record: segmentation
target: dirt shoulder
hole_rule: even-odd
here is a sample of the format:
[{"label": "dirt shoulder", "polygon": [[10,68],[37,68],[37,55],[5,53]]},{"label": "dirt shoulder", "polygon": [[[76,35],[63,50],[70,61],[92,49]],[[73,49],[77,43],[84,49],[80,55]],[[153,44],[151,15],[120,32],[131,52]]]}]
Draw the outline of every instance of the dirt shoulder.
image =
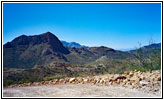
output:
[{"label": "dirt shoulder", "polygon": [[158,94],[153,94],[142,91],[136,90],[138,89],[133,89],[127,88],[120,86],[100,86],[88,84],[63,84],[61,85],[53,85],[35,86],[24,87],[10,88],[5,88],[3,91],[3,96],[6,97],[160,97],[160,93]]}]

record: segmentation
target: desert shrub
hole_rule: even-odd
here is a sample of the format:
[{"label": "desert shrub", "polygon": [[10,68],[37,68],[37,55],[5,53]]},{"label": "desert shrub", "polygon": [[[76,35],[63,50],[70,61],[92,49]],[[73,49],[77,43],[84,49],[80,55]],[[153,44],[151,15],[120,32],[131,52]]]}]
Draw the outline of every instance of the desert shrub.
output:
[{"label": "desert shrub", "polygon": [[101,69],[101,73],[104,74],[108,73],[108,68],[106,67],[102,67]]},{"label": "desert shrub", "polygon": [[55,78],[51,77],[45,77],[44,81],[45,80],[46,81],[53,80]]},{"label": "desert shrub", "polygon": [[13,80],[5,80],[3,85],[6,86],[13,84]]},{"label": "desert shrub", "polygon": [[32,82],[28,79],[23,79],[19,81],[16,83],[20,84]]},{"label": "desert shrub", "polygon": [[47,81],[55,79],[61,79],[65,77],[62,75],[54,75],[56,76],[46,77],[45,76],[44,81]]},{"label": "desert shrub", "polygon": [[146,49],[140,47],[138,50],[137,48],[135,53],[133,53],[134,57],[133,61],[130,63],[131,67],[131,70],[148,71],[146,70],[160,70],[161,68],[161,53],[160,55],[161,49],[152,48]]},{"label": "desert shrub", "polygon": [[160,56],[161,49],[156,49],[151,53],[153,54],[149,55],[150,62],[151,70],[157,70],[161,69],[161,54]]},{"label": "desert shrub", "polygon": [[143,72],[145,72],[151,69],[147,67],[137,66],[133,66],[132,65],[131,70],[137,70]]}]

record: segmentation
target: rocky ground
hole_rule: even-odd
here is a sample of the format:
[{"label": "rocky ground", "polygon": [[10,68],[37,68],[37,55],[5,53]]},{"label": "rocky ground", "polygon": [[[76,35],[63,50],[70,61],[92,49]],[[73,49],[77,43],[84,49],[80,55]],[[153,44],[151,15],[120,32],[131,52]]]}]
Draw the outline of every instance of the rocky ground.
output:
[{"label": "rocky ground", "polygon": [[71,97],[69,96],[78,97],[84,97],[88,96],[93,97],[97,96],[102,97],[145,97],[143,96],[150,97],[152,96],[159,97],[161,96],[161,72],[162,71],[159,70],[155,71],[150,71],[144,72],[136,71],[126,72],[123,74],[109,74],[96,76],[88,77],[64,78],[66,79],[57,79],[49,81],[38,82],[21,84],[11,85],[7,87],[4,87],[3,91],[3,95],[4,97],[17,96],[25,96],[29,97],[34,96],[39,96],[62,97]]},{"label": "rocky ground", "polygon": [[91,84],[60,84],[56,85],[48,85],[36,86],[26,87],[8,88],[4,89],[3,94],[4,97],[149,97],[147,98],[156,97],[160,97],[160,95],[158,94],[147,93],[147,92],[136,90],[138,89],[132,89],[120,86],[99,86]]}]

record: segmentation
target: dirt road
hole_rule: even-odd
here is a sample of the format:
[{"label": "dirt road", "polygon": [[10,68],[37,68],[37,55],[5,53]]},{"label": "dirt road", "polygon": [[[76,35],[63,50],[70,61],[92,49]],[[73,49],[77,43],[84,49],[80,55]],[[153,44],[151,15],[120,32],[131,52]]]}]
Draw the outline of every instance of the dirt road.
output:
[{"label": "dirt road", "polygon": [[148,93],[135,89],[126,88],[121,86],[100,86],[88,84],[62,84],[60,85],[52,85],[34,86],[23,87],[11,88],[4,88],[3,91],[3,97],[160,97],[160,94],[154,94]]}]

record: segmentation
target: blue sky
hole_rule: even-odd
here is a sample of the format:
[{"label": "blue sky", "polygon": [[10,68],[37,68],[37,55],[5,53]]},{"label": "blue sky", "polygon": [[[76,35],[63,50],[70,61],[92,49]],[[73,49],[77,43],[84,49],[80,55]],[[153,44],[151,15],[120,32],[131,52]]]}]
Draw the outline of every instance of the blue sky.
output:
[{"label": "blue sky", "polygon": [[56,35],[60,40],[64,40],[70,42],[77,42],[84,45],[91,46],[105,46],[117,49],[133,48],[137,46],[139,41],[143,45],[147,45],[151,38],[157,43],[161,42],[161,3],[3,3],[3,43],[9,42],[14,39],[14,38],[23,34],[28,35],[40,34],[49,31]]}]

